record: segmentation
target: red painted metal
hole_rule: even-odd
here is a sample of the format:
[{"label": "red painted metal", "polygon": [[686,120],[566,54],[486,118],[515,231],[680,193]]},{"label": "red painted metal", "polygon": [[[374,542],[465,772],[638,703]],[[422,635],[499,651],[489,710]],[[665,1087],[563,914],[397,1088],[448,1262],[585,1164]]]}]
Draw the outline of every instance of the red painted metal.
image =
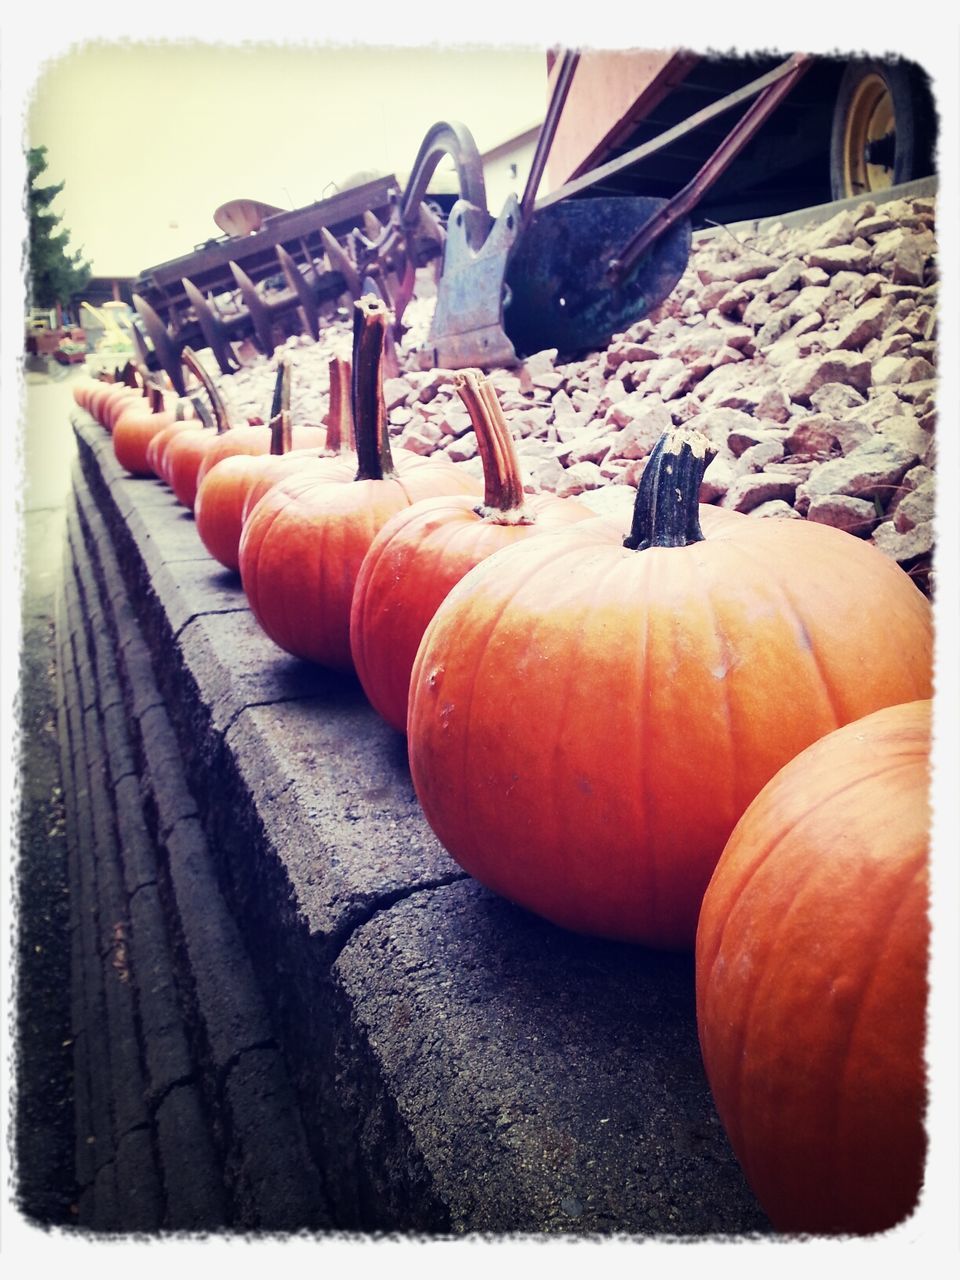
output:
[{"label": "red painted metal", "polygon": [[625,277],[643,253],[674,223],[686,215],[697,204],[703,193],[722,173],[790,92],[812,61],[811,55],[795,54],[776,70],[777,79],[765,88],[690,182],[657,213],[642,226],[608,267],[607,278],[614,284]]}]

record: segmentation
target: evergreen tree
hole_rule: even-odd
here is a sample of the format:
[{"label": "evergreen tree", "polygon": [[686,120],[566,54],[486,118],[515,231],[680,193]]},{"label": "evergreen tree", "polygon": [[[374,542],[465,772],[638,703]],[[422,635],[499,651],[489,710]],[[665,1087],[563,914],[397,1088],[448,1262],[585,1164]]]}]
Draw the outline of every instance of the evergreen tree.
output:
[{"label": "evergreen tree", "polygon": [[49,211],[49,207],[63,188],[64,183],[43,187],[34,186],[37,180],[47,168],[46,146],[28,149],[28,295],[32,306],[51,310],[58,302],[62,305],[68,304],[72,295],[82,290],[90,279],[92,265],[83,259],[82,249],[68,253],[69,232],[64,229],[57,230],[61,217]]}]

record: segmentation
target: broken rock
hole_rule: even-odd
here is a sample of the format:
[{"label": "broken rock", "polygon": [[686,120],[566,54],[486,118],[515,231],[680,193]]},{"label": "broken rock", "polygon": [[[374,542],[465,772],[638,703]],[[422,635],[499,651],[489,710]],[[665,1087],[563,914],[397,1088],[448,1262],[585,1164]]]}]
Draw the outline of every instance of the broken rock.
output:
[{"label": "broken rock", "polygon": [[826,524],[861,537],[868,537],[878,518],[875,505],[867,500],[846,495],[830,494],[813,500],[808,508],[806,518],[813,522]]},{"label": "broken rock", "polygon": [[919,460],[916,452],[893,440],[880,436],[873,436],[845,457],[829,461],[818,467],[796,492],[796,506],[804,515],[814,499],[833,494],[841,494],[869,499],[878,496],[883,500],[892,492],[908,469]]},{"label": "broken rock", "polygon": [[786,366],[780,377],[780,386],[789,398],[800,403],[810,403],[812,395],[821,387],[829,383],[842,383],[864,392],[871,386],[871,365],[869,360],[856,352],[838,351],[799,359]]}]

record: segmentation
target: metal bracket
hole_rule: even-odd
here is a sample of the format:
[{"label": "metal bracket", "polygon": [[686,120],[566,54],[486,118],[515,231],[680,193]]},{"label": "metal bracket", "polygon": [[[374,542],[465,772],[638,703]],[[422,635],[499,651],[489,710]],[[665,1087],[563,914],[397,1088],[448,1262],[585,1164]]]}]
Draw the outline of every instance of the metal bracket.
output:
[{"label": "metal bracket", "polygon": [[443,268],[438,288],[437,302],[427,346],[436,367],[454,368],[517,365],[518,356],[503,327],[504,285],[507,262],[520,231],[520,205],[516,195],[511,194],[481,245],[475,250],[470,246],[469,239],[477,211],[468,201],[458,200],[452,208],[448,219]]}]

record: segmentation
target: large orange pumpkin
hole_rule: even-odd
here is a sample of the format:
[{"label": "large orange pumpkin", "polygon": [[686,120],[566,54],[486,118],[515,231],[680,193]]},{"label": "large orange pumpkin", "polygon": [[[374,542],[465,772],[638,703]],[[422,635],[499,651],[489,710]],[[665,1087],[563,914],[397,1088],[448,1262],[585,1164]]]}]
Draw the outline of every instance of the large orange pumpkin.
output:
[{"label": "large orange pumpkin", "polygon": [[484,471],[484,495],[481,503],[472,495],[452,495],[423,500],[393,516],[374,539],[360,569],[352,605],[350,628],[351,648],[356,672],[374,709],[399,732],[406,732],[409,680],[419,643],[436,609],[452,587],[475,565],[501,548],[535,534],[560,528],[594,515],[590,508],[548,493],[526,497],[511,436],[492,386],[468,370],[454,380],[473,422]]},{"label": "large orange pumpkin", "polygon": [[448,461],[435,461],[406,452],[395,460],[391,454],[380,369],[387,312],[381,299],[368,294],[355,304],[353,371],[353,406],[358,466],[352,481],[342,476],[344,465],[340,458],[313,462],[311,472],[288,478],[274,485],[259,501],[244,524],[239,550],[240,578],[252,611],[269,637],[288,652],[336,669],[352,670],[348,625],[354,586],[364,556],[374,536],[392,514],[422,498],[443,493],[479,492],[479,484]]},{"label": "large orange pumpkin", "polygon": [[834,528],[800,521],[765,521],[727,515],[699,528],[697,494],[710,446],[698,432],[679,427],[660,440],[640,480],[632,534],[620,546],[606,522],[588,522],[499,551],[467,574],[441,604],[422,641],[411,678],[408,744],[413,781],[427,819],[452,856],[482,884],[570,929],[667,948],[692,949],[701,898],[726,841],[750,801],[781,766],[822,735],[881,706],[931,696],[931,606],[898,565],[867,544]]},{"label": "large orange pumpkin", "polygon": [[887,707],[824,736],[784,766],[755,798],[730,837],[704,897],[696,943],[697,1017],[704,1061],[721,1120],[751,1186],[774,1225],[782,1231],[813,1233],[870,1233],[890,1228],[912,1213],[923,1179],[925,1099],[924,1041],[927,988],[930,701]]}]

